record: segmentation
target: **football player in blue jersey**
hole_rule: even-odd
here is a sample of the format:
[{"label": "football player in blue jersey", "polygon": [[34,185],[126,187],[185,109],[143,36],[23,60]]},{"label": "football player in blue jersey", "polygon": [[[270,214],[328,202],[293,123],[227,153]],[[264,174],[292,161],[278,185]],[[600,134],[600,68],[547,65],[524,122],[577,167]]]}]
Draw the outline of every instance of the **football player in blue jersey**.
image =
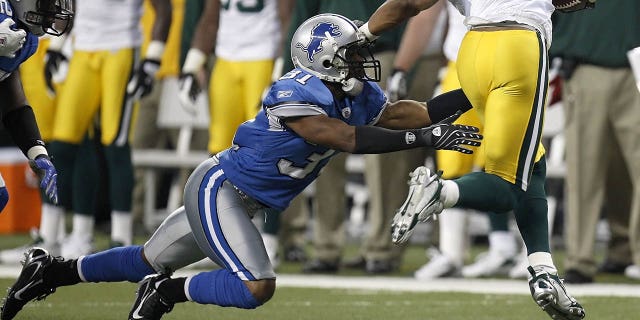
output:
[{"label": "football player in blue jersey", "polygon": [[[44,298],[58,287],[84,282],[123,281],[140,281],[137,297],[128,319],[159,319],[173,308],[175,303],[188,301],[250,309],[259,307],[274,295],[276,275],[267,255],[260,233],[251,220],[256,212],[263,211],[268,214],[277,214],[288,206],[289,202],[317,177],[322,167],[338,152],[365,153],[382,153],[418,147],[432,147],[470,153],[466,146],[478,146],[481,138],[476,127],[450,124],[460,114],[470,108],[470,103],[460,89],[425,102],[405,100],[390,103],[378,85],[380,64],[370,53],[368,45],[361,45],[363,35],[352,20],[333,14],[323,14],[307,19],[294,34],[291,45],[292,58],[297,68],[287,73],[272,85],[256,118],[244,123],[237,129],[232,146],[200,164],[189,178],[184,193],[184,206],[169,215],[144,246],[121,247],[67,261],[51,256],[44,249],[34,248],[28,251],[22,272],[10,290],[2,308],[2,320],[12,319],[29,300]],[[186,277],[171,277],[172,272],[207,256],[223,268]]]},{"label": "football player in blue jersey", "polygon": [[[55,35],[61,34],[72,21],[73,15],[71,0],[51,0],[47,1],[27,0],[0,0],[0,94],[3,98],[0,104],[0,115],[4,125],[16,144],[28,158],[30,165],[40,178],[40,187],[47,197],[57,203],[57,172],[50,160],[39,131],[32,108],[29,105],[22,87],[18,67],[37,50],[38,42],[38,37],[48,33]],[[4,182],[0,175],[0,212],[8,202],[9,196]]]}]

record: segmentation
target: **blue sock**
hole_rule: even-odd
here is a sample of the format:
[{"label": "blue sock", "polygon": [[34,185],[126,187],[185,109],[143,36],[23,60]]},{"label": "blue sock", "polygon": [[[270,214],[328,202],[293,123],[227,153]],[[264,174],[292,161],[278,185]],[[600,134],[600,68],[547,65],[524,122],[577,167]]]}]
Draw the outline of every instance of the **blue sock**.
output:
[{"label": "blue sock", "polygon": [[197,303],[206,304],[213,304],[225,307],[230,306],[247,309],[253,309],[261,305],[253,296],[242,280],[226,269],[219,270],[199,273],[191,278],[188,289],[191,299]]},{"label": "blue sock", "polygon": [[6,187],[0,187],[0,212],[4,209],[7,204],[9,200],[9,195],[8,191]]},{"label": "blue sock", "polygon": [[127,247],[119,247],[86,256],[80,261],[81,272],[85,280],[89,282],[109,282],[124,281],[137,282],[143,279],[147,275],[156,273],[150,266],[146,264],[142,258],[142,246],[129,246]]}]

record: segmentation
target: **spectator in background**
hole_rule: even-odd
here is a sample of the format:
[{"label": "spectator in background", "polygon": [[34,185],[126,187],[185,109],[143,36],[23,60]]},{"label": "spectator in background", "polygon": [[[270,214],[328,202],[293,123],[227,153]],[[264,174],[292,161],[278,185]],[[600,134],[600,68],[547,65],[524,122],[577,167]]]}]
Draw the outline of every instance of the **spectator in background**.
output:
[{"label": "spectator in background", "polygon": [[[154,149],[175,148],[178,140],[178,129],[162,129],[157,127],[158,113],[163,89],[165,85],[177,84],[181,63],[180,57],[181,51],[181,43],[183,31],[183,22],[185,18],[189,21],[198,20],[185,14],[185,4],[192,1],[180,0],[171,0],[172,6],[172,20],[164,52],[162,56],[159,70],[156,74],[155,83],[149,94],[140,100],[140,105],[134,118],[132,142],[132,149]],[[135,181],[132,200],[132,212],[134,220],[134,225],[141,225],[144,211],[143,204],[146,191],[144,187],[144,169],[134,169],[134,175]],[[144,53],[151,40],[151,34],[155,18],[155,12],[149,0],[145,0],[143,7],[144,11],[141,19],[143,34],[143,42],[141,48]],[[175,180],[181,191],[191,170],[187,169],[181,169],[170,172],[170,179]],[[200,130],[194,130],[191,141],[191,147],[197,149],[204,149],[206,145],[206,134]],[[181,195],[178,195],[174,205],[179,206]],[[176,208],[168,208],[169,213]],[[171,206],[170,199],[166,205]],[[173,196],[169,190],[169,198]],[[176,97],[175,102],[179,103]]]},{"label": "spectator in background", "polygon": [[[76,163],[87,160],[77,156],[79,144],[98,113],[101,132],[100,141],[103,146],[107,163],[111,212],[111,246],[128,245],[132,243],[131,201],[133,184],[133,172],[129,143],[131,123],[136,100],[150,92],[155,74],[158,70],[171,22],[171,2],[167,0],[151,0],[156,14],[151,41],[141,61],[137,61],[142,38],[140,27],[141,0],[127,0],[115,6],[108,0],[76,2],[78,8],[74,27],[73,58],[70,63],[64,89],[59,95],[52,140],[50,147],[56,163],[60,168],[60,184],[70,185]],[[93,212],[74,212],[72,232],[61,248],[62,255],[69,258],[91,253],[94,224]],[[79,199],[90,197],[81,193],[86,189],[85,185],[76,185],[71,193],[63,196]]]},{"label": "spectator in background", "polygon": [[[626,54],[630,49],[640,46],[640,33],[636,32],[640,27],[640,2],[633,0],[599,1],[596,9],[569,14],[556,13],[554,22],[552,55],[561,57],[564,82],[562,99],[566,115],[566,158],[567,166],[566,187],[567,207],[565,218],[566,271],[565,281],[573,283],[590,283],[598,270],[594,248],[597,223],[601,215],[606,195],[608,205],[604,208],[612,235],[601,271],[605,272],[624,273],[631,278],[640,279],[640,152],[640,96]],[[609,179],[611,167],[627,168],[633,188]],[[617,158],[620,162],[610,163]]]}]

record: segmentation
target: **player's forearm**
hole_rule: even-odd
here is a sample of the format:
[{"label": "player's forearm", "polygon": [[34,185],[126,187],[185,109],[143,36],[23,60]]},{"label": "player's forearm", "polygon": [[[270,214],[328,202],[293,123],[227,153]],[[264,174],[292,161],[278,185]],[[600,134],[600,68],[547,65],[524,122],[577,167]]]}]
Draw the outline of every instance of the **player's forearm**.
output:
[{"label": "player's forearm", "polygon": [[219,23],[220,1],[216,0],[208,0],[205,6],[204,11],[197,24],[191,43],[191,47],[199,50],[207,56],[211,54],[214,50],[217,39],[217,34]]},{"label": "player's forearm", "polygon": [[387,106],[377,125],[378,126],[391,129],[421,128],[443,120],[459,111],[464,113],[473,107],[461,88],[437,96],[426,102],[427,103],[410,100],[400,100]]},{"label": "player's forearm", "polygon": [[151,2],[155,12],[155,20],[152,28],[151,35],[151,40],[166,42],[167,40],[172,20],[172,6],[170,0],[153,0]]},{"label": "player's forearm", "polygon": [[431,7],[439,0],[390,0],[376,10],[367,23],[369,31],[374,35],[380,35],[385,31],[401,23],[411,17],[416,15],[421,11]]}]

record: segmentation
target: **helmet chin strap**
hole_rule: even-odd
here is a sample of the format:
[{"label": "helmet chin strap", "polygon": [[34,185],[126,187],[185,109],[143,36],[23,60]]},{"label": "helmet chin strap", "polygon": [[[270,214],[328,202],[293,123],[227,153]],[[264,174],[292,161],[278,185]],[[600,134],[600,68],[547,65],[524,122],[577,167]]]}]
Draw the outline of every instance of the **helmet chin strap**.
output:
[{"label": "helmet chin strap", "polygon": [[357,79],[353,78],[348,78],[350,79],[344,80],[342,82],[342,90],[347,94],[350,96],[355,96],[359,95],[362,91],[364,86],[363,82]]}]

